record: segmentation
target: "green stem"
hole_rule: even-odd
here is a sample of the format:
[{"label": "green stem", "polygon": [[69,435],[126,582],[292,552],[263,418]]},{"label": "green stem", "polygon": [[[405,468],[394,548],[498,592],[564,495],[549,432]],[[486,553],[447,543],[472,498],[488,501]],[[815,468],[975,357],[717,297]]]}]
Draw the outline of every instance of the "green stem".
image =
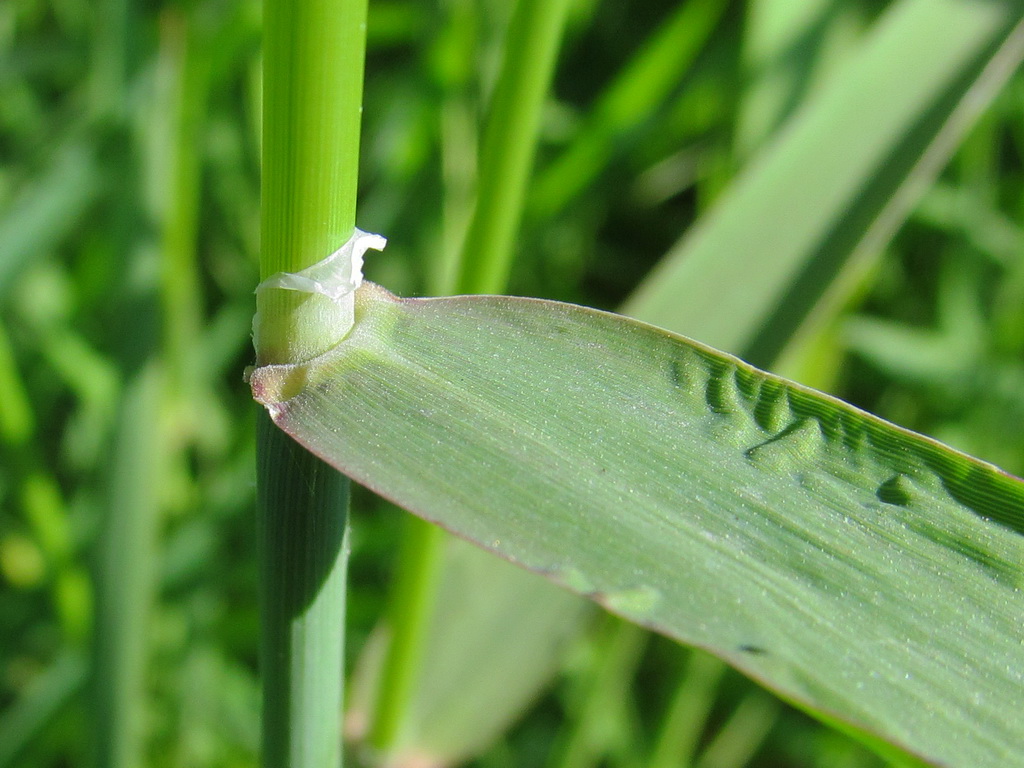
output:
[{"label": "green stem", "polygon": [[445,535],[443,529],[408,514],[403,521],[402,541],[389,611],[392,634],[381,676],[380,687],[369,739],[374,748],[384,754],[393,751],[401,742],[404,714],[408,709],[422,664],[422,655],[430,625],[443,558]]},{"label": "green stem", "polygon": [[[344,594],[347,554],[348,480],[277,431],[264,412],[257,432],[261,576],[261,672],[263,680],[263,765],[275,768],[332,768],[341,764],[340,718],[343,689]],[[354,228],[365,39],[366,0],[265,0],[261,276],[298,271],[326,257],[349,238]],[[259,363],[301,362],[338,342],[334,304],[323,296],[271,289],[260,293],[256,310],[261,319]]]},{"label": "green stem", "polygon": [[[547,97],[571,0],[519,0],[510,23],[502,64],[490,106],[482,140],[475,208],[458,263],[441,271],[440,292],[500,293],[505,289],[513,255],[512,242],[522,216],[526,188],[532,167],[544,103]],[[404,522],[402,556],[389,607],[392,637],[384,662],[380,692],[375,707],[370,742],[383,756],[391,753],[398,747],[422,664],[422,651],[432,618],[446,535],[434,526],[411,516]]]},{"label": "green stem", "polygon": [[600,661],[591,671],[581,706],[567,731],[561,749],[552,752],[549,764],[558,768],[592,768],[605,763],[610,754],[623,747],[623,740],[630,732],[625,714],[631,682],[634,678],[650,635],[641,627],[607,616],[596,657]]},{"label": "green stem", "polygon": [[[261,279],[280,271],[296,272],[327,257],[350,237],[354,229],[367,0],[264,0],[264,72]],[[284,290],[261,292],[257,311],[262,319],[264,348],[256,350],[259,363],[297,362],[318,354],[339,341],[332,329],[334,303],[323,296]]]},{"label": "green stem", "polygon": [[495,88],[482,139],[476,208],[464,243],[461,274],[456,289],[460,293],[500,293],[507,283],[513,256],[513,242],[520,221],[539,134],[542,116],[571,0],[519,0],[510,24],[502,67]]},{"label": "green stem", "polygon": [[340,715],[342,706],[345,585],[349,480],[312,455],[275,426],[265,412],[260,414],[258,433],[258,493],[261,566],[261,670],[263,689],[263,764],[269,768],[331,768],[341,765]]},{"label": "green stem", "polygon": [[701,736],[705,731],[718,688],[719,682],[726,667],[722,662],[703,651],[694,648],[690,653],[685,670],[670,703],[649,763],[649,768],[678,768],[691,766]]},{"label": "green stem", "polygon": [[150,361],[130,380],[122,400],[120,422],[111,461],[110,487],[103,527],[98,542],[93,680],[91,710],[95,724],[95,767],[128,768],[141,764],[144,740],[144,720],[140,703],[144,698],[149,613],[154,602],[158,543],[160,468],[163,448],[161,436],[160,405],[164,390],[160,366]]}]

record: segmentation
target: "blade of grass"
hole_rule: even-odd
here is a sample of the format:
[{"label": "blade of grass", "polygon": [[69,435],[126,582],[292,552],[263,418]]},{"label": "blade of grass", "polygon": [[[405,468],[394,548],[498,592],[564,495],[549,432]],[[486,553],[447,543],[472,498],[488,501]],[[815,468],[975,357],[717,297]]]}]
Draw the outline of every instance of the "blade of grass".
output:
[{"label": "blade of grass", "polygon": [[10,768],[16,765],[20,755],[54,717],[68,705],[84,686],[87,678],[88,668],[82,656],[72,651],[61,656],[26,688],[18,700],[6,707],[0,720],[0,768]]},{"label": "blade of grass", "polygon": [[736,155],[745,159],[751,156],[786,120],[797,106],[826,81],[836,65],[848,55],[863,22],[859,17],[864,11],[854,4],[833,2],[829,0],[755,0],[747,5],[742,56],[743,69],[749,81],[740,100],[735,135]]},{"label": "blade of grass", "polygon": [[532,218],[543,219],[552,217],[599,174],[613,154],[617,143],[625,140],[640,125],[647,121],[683,78],[712,33],[728,5],[727,0],[688,0],[681,2],[604,92],[569,147],[539,173],[529,195],[529,213]]},{"label": "blade of grass", "polygon": [[[506,284],[513,256],[513,240],[519,224],[541,124],[541,119],[570,5],[569,0],[518,0],[507,31],[503,60],[487,114],[481,142],[475,206],[458,260],[440,266],[440,276],[454,276],[454,283],[440,286],[442,292],[501,292]],[[420,676],[443,562],[444,531],[411,516],[404,521],[402,555],[389,603],[390,641],[385,657],[369,739],[375,750],[386,756],[402,746],[403,729],[407,727],[413,692]],[[449,744],[449,749],[459,754],[464,748]]]},{"label": "blade of grass", "polygon": [[667,709],[664,723],[661,728],[649,762],[649,768],[678,768],[692,766],[701,735],[705,732],[720,679],[726,667],[721,661],[700,650],[694,649],[690,655],[674,696]]},{"label": "blade of grass", "polygon": [[[326,356],[305,366],[260,368],[253,375],[254,394],[293,436],[394,501],[635,621],[710,651],[827,721],[939,762],[1002,766],[1020,739],[1019,631],[1024,483],[997,469],[822,395],[761,372],[733,358],[635,321],[578,307],[534,300],[478,297],[402,301],[364,283],[353,333]],[[403,434],[400,446],[378,439],[394,430]]]},{"label": "blade of grass", "polygon": [[143,746],[144,674],[147,652],[147,624],[154,595],[161,462],[163,449],[161,416],[162,380],[158,366],[152,362],[139,371],[125,389],[110,471],[111,488],[101,535],[96,578],[93,717],[97,723],[95,765],[113,768],[129,768],[142,762]]},{"label": "blade of grass", "polygon": [[541,123],[541,118],[570,4],[569,0],[518,0],[507,35],[505,55],[489,109],[481,143],[476,207],[463,246],[460,276],[454,291],[458,293],[499,293],[507,283],[513,256],[513,243],[521,216]]},{"label": "blade of grass", "polygon": [[545,580],[492,557],[461,540],[446,535],[445,559],[415,698],[416,752],[445,765],[455,765],[483,752],[503,734],[559,670],[567,649],[578,635],[584,622],[592,616],[591,606]]},{"label": "blade of grass", "polygon": [[[871,251],[904,215],[923,181],[910,175],[924,159],[924,178],[933,176],[940,157],[926,157],[929,147],[941,148],[941,158],[947,158],[966,127],[963,114],[955,114],[959,103],[971,116],[996,93],[1020,61],[1022,42],[1018,26],[1024,14],[1017,3],[996,0],[982,4],[961,0],[903,0],[886,11],[855,58],[792,121],[776,143],[766,150],[723,198],[719,206],[682,240],[625,304],[626,314],[693,335],[759,363],[773,359],[843,264],[864,250]],[[701,295],[688,303],[677,300],[685,285],[701,285]],[[759,322],[736,324],[732,318],[754,316]],[[748,279],[753,267],[758,279]]]},{"label": "blade of grass", "polygon": [[[263,681],[263,763],[270,768],[328,768],[342,764],[340,724],[343,687],[343,653],[349,480],[291,442],[262,417],[258,434],[257,494],[260,521],[259,556],[261,564],[261,673]],[[280,272],[297,272],[325,258],[347,240],[354,229],[365,43],[366,0],[264,0],[264,66],[261,278]],[[257,355],[258,360],[302,360],[338,341],[333,326],[339,310],[324,296],[282,290],[259,291],[257,311],[262,323]]]},{"label": "blade of grass", "polygon": [[51,164],[41,175],[25,185],[25,189],[14,199],[0,221],[0,297],[5,296],[12,281],[30,258],[55,246],[67,235],[98,193],[96,163],[91,147],[76,138],[56,151]]},{"label": "blade of grass", "polygon": [[[989,55],[979,58],[977,76],[965,78],[966,84],[953,87],[947,95],[946,119],[906,176],[890,194],[888,203],[864,231],[862,238],[851,251],[845,264],[832,267],[832,280],[802,320],[791,316],[789,308],[779,311],[774,322],[763,330],[753,344],[777,348],[779,359],[793,361],[795,348],[804,343],[804,339],[818,333],[859,288],[880,257],[883,246],[904,219],[926,187],[940,171],[982,111],[999,92],[1024,60],[1024,21],[1020,21]],[[811,267],[806,280],[821,280],[820,268]],[[787,327],[794,329],[784,336],[778,330]],[[883,176],[878,185],[883,187],[890,181]]]}]

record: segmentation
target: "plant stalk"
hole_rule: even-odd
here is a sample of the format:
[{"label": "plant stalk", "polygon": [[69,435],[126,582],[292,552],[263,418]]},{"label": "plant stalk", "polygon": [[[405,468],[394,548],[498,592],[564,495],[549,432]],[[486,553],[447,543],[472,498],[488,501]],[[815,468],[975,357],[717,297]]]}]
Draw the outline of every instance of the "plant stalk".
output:
[{"label": "plant stalk", "polygon": [[[502,293],[506,287],[514,253],[513,240],[522,217],[526,190],[539,137],[542,112],[548,94],[569,9],[570,0],[519,0],[510,22],[503,59],[482,135],[475,207],[461,252],[447,285],[440,286],[440,293]],[[404,522],[401,563],[390,598],[389,621],[392,633],[382,672],[381,686],[372,720],[370,743],[385,757],[399,748],[410,705],[422,665],[421,653],[431,622],[446,538],[442,529],[409,515]]]},{"label": "plant stalk", "polygon": [[144,753],[145,725],[140,702],[144,700],[148,621],[155,593],[160,503],[158,496],[162,450],[161,399],[164,393],[162,371],[157,363],[151,360],[135,373],[124,394],[116,439],[112,453],[106,515],[98,541],[92,700],[91,711],[94,721],[94,762],[97,768],[129,768],[139,764]]},{"label": "plant stalk", "polygon": [[259,417],[257,452],[258,471],[259,545],[261,556],[261,673],[263,689],[263,764],[269,768],[333,768],[341,765],[340,721],[343,691],[343,658],[349,480],[312,455],[277,428],[264,411]]},{"label": "plant stalk", "polygon": [[[355,219],[367,0],[264,0],[264,65],[261,280],[281,271],[296,272],[324,259],[352,236]],[[286,290],[261,292],[256,311],[262,319],[264,347],[256,350],[259,364],[299,362],[324,351],[339,340],[332,328],[334,302],[323,296]]]},{"label": "plant stalk", "polygon": [[456,288],[457,293],[500,293],[507,284],[514,254],[513,242],[523,213],[524,202],[540,132],[543,109],[550,86],[571,0],[519,0],[510,23],[502,66],[489,109],[481,143],[477,203],[462,250],[460,276]]},{"label": "plant stalk", "polygon": [[[263,763],[270,768],[333,768],[342,764],[340,724],[343,693],[343,653],[349,481],[277,430],[266,413],[261,413],[257,436],[257,492],[259,512],[261,576],[261,671],[263,682]],[[349,239],[355,224],[359,137],[365,45],[366,0],[265,0],[261,279],[280,271],[297,272],[325,258]],[[261,329],[258,363],[300,362],[338,342],[333,303],[323,296],[280,290],[261,291],[257,306]]]}]

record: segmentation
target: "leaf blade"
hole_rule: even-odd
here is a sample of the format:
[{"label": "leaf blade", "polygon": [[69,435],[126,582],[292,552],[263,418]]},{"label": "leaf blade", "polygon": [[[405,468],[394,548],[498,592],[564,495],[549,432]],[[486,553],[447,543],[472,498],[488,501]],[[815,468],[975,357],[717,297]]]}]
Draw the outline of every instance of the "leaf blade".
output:
[{"label": "leaf blade", "polygon": [[359,319],[351,336],[328,355],[303,367],[256,369],[252,387],[279,425],[311,450],[397,503],[644,625],[711,651],[793,701],[932,759],[953,764],[1004,765],[1024,733],[1016,715],[1022,702],[1018,621],[1024,609],[1019,562],[1024,561],[1024,484],[1000,470],[700,345],[634,321],[578,307],[534,300],[482,297],[401,301],[369,285],[359,293]]}]

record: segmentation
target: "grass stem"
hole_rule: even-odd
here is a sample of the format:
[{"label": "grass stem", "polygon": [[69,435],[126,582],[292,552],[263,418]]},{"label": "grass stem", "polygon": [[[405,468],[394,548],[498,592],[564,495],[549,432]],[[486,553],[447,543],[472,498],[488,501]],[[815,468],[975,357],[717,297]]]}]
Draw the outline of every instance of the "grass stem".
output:
[{"label": "grass stem", "polygon": [[[519,0],[510,22],[503,59],[481,141],[476,203],[459,259],[451,268],[442,270],[440,293],[467,292],[500,293],[505,289],[513,256],[512,242],[522,216],[526,187],[532,168],[544,104],[548,94],[570,4],[569,0]],[[444,532],[412,516],[404,521],[402,555],[389,606],[391,640],[384,662],[381,688],[374,713],[370,742],[384,756],[398,746],[421,665],[421,655],[431,620],[443,560]]]},{"label": "grass stem", "polygon": [[401,547],[390,606],[392,634],[383,669],[370,740],[375,749],[385,753],[400,744],[405,718],[420,672],[422,656],[433,610],[444,550],[445,532],[437,526],[410,515],[404,521]]},{"label": "grass stem", "polygon": [[343,688],[343,656],[349,481],[276,428],[266,414],[261,412],[258,433],[258,493],[261,566],[261,672],[263,684],[263,765],[293,768],[330,768],[341,765],[341,744],[339,728]]},{"label": "grass stem", "polygon": [[96,626],[92,713],[95,720],[95,765],[105,768],[127,768],[141,764],[144,746],[143,707],[148,634],[147,628],[155,592],[158,540],[160,469],[162,453],[160,415],[163,379],[158,365],[150,361],[135,375],[125,392],[113,454],[106,516],[100,538],[96,578]]},{"label": "grass stem", "polygon": [[507,284],[514,253],[513,243],[522,215],[527,185],[531,172],[544,109],[570,4],[569,0],[519,0],[510,22],[503,61],[484,127],[480,151],[477,203],[462,250],[461,274],[456,287],[457,293],[500,293]]},{"label": "grass stem", "polygon": [[[261,280],[279,271],[296,272],[327,257],[350,237],[354,228],[365,42],[366,0],[264,0],[264,68]],[[257,310],[262,319],[267,348],[256,350],[260,363],[285,362],[307,359],[339,341],[331,330],[333,302],[323,296],[284,290],[264,292]]]},{"label": "grass stem", "polygon": [[[349,481],[277,430],[262,412],[257,436],[261,577],[261,672],[263,680],[263,765],[275,768],[332,768],[342,763],[340,724],[343,690],[343,653]],[[281,271],[296,272],[326,257],[348,239],[354,229],[363,71],[365,54],[366,0],[264,0],[264,66],[261,278]],[[333,302],[322,296],[277,289],[260,293],[261,348],[257,350],[258,363],[293,362],[310,357],[338,342]]]},{"label": "grass stem", "polygon": [[703,651],[694,648],[690,653],[685,670],[669,705],[649,762],[650,768],[674,768],[692,765],[700,739],[705,730],[725,667],[724,663]]}]

